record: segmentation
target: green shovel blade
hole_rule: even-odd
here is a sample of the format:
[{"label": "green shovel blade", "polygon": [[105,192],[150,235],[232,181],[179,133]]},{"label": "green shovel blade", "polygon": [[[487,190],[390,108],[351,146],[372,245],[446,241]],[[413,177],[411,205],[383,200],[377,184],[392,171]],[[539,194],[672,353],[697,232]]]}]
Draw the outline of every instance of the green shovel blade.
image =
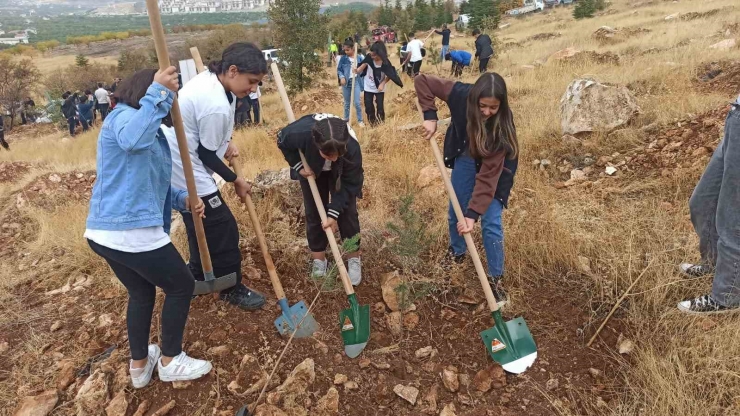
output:
[{"label": "green shovel blade", "polygon": [[353,293],[347,297],[351,308],[342,310],[339,315],[339,322],[341,333],[345,347],[345,352],[349,358],[356,358],[364,349],[369,339],[370,333],[370,314],[369,305],[359,305],[357,299],[356,294]]},{"label": "green shovel blade", "polygon": [[520,317],[504,322],[500,310],[492,313],[495,322],[495,326],[481,332],[480,335],[488,352],[492,359],[502,365],[505,370],[512,373],[518,374],[523,372],[533,364],[537,357],[537,347],[524,319]]}]

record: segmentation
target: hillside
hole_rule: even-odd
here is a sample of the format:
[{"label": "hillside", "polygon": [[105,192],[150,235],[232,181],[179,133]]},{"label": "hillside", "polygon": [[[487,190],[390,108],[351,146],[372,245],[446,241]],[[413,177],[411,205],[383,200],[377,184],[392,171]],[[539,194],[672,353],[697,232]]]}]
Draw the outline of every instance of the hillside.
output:
[{"label": "hillside", "polygon": [[[53,400],[51,416],[102,414],[111,401],[125,402],[127,411],[112,414],[129,415],[148,402],[147,416],[174,400],[169,416],[232,416],[242,405],[256,401],[259,392],[244,392],[277,368],[258,415],[403,415],[604,415],[711,416],[740,414],[740,377],[737,315],[689,316],[676,312],[676,302],[709,290],[711,278],[689,279],[679,274],[677,264],[698,259],[698,242],[689,218],[688,199],[721,137],[729,103],[740,93],[740,48],[710,47],[733,38],[740,41],[740,9],[734,0],[680,1],[613,0],[608,9],[593,19],[574,20],[570,6],[505,20],[497,32],[497,56],[488,67],[505,77],[521,149],[513,193],[504,216],[506,271],[504,283],[512,300],[503,311],[506,319],[523,316],[538,345],[538,360],[522,375],[507,374],[486,355],[478,333],[492,325],[471,261],[446,271],[440,264],[448,245],[447,200],[428,145],[421,136],[412,80],[404,76],[404,89],[392,85],[386,93],[386,123],[375,128],[356,128],[363,151],[365,184],[360,202],[364,281],[356,290],[361,303],[371,305],[371,339],[363,354],[354,361],[343,354],[336,313],[347,304],[340,285],[310,279],[300,191],[276,172],[288,166],[276,146],[276,133],[287,121],[274,85],[266,80],[262,100],[264,124],[234,134],[246,176],[256,181],[255,204],[290,303],[305,300],[322,328],[312,337],[293,341],[276,367],[287,342],[276,333],[273,323],[279,311],[249,218],[228,185],[224,194],[239,223],[242,271],[254,288],[268,295],[265,310],[247,314],[205,295],[194,299],[185,336],[185,351],[212,360],[216,370],[199,381],[175,387],[155,379],[147,389],[132,390],[127,378],[126,292],[101,258],[92,253],[82,237],[95,170],[96,131],[71,137],[53,127],[20,127],[7,135],[11,150],[0,152],[0,415],[9,415],[25,401]],[[560,102],[572,82],[581,79],[627,90],[640,110],[614,131],[564,135]],[[341,114],[343,102],[331,67],[314,88],[291,99],[297,117],[314,112]],[[629,293],[591,346],[585,345],[629,287]],[[453,32],[452,47],[471,50],[474,40],[469,34]],[[449,77],[450,63],[433,66],[428,57],[421,71]],[[393,392],[398,385],[419,390],[413,405]],[[393,299],[402,292],[414,306],[403,312],[393,310]],[[402,247],[391,223],[417,236]],[[179,252],[188,254],[183,229],[172,234]],[[158,293],[152,336],[158,340],[158,318],[164,296]],[[426,45],[432,54],[441,39],[433,36]],[[477,74],[467,70],[461,80],[474,83]],[[594,114],[614,113],[605,103]],[[441,104],[440,117],[449,117],[449,109]],[[400,286],[388,289],[397,272]],[[473,238],[481,245],[480,227]]]}]

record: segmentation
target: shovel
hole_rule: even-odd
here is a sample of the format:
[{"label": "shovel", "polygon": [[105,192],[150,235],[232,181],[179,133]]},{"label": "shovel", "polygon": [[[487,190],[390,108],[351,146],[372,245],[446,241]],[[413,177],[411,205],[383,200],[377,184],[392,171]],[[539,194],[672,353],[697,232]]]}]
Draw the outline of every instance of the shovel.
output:
[{"label": "shovel", "polygon": [[[525,371],[533,364],[537,357],[537,347],[524,319],[520,317],[505,322],[486,277],[486,275],[471,234],[467,233],[464,237],[493,318],[495,326],[481,332],[480,334],[486,349],[493,360],[497,362],[508,372],[515,374],[519,374]],[[459,222],[464,222],[465,218],[448,174],[439,148],[435,139],[431,137],[429,141],[451,202]]]},{"label": "shovel", "polygon": [[[251,195],[248,194],[241,200],[247,207],[252,225],[258,240],[276,297],[283,314],[277,318],[274,323],[281,336],[289,336],[295,331],[295,337],[300,338],[310,337],[319,327],[314,317],[310,314],[304,301],[300,301],[292,306],[289,306],[283,287],[279,279],[271,256],[268,249],[267,245]],[[243,177],[241,166],[235,162],[232,165],[238,177]]]},{"label": "shovel", "polygon": [[[345,347],[345,352],[348,357],[353,358],[359,356],[366,346],[370,335],[370,314],[369,305],[360,305],[348,276],[341,254],[332,230],[325,229],[335,261],[337,265],[343,286],[348,298],[350,307],[341,311],[339,315],[339,321],[341,333]],[[277,65],[273,62],[271,67],[289,122],[294,122],[295,118]],[[315,178],[311,176],[308,181],[323,224],[327,219],[325,209],[317,187]],[[304,166],[309,166],[301,150],[300,155]]]},{"label": "shovel", "polygon": [[[196,281],[193,295],[200,295],[208,293],[220,292],[236,285],[237,276],[235,272],[218,278],[215,277],[201,217],[197,215],[192,215],[196,233],[200,257],[205,281]],[[197,193],[189,151],[187,145],[187,139],[184,131],[182,118],[178,101],[176,96],[171,107],[171,116],[177,139],[189,196],[191,207],[196,207],[200,199]],[[160,69],[165,69],[170,66],[169,54],[166,43],[157,0],[146,0],[149,19]]]}]

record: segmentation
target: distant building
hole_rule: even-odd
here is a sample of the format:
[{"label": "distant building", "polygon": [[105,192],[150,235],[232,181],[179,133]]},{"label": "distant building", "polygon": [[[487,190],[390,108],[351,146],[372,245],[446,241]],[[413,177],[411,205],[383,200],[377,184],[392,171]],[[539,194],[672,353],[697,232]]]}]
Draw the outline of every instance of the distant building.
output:
[{"label": "distant building", "polygon": [[24,35],[16,35],[15,37],[11,38],[0,38],[0,44],[7,45],[29,44],[28,43],[28,37]]},{"label": "distant building", "polygon": [[253,9],[258,7],[267,6],[270,0],[221,0],[217,1],[213,0],[159,0],[160,12],[164,14],[189,13],[209,13],[231,11],[240,11]]}]

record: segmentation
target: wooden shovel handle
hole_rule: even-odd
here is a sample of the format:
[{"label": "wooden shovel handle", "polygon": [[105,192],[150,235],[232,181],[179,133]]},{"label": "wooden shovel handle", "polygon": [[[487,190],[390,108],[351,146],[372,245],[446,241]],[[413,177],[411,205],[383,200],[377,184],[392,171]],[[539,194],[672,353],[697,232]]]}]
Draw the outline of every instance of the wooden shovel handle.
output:
[{"label": "wooden shovel handle", "polygon": [[[352,124],[351,123],[352,117],[352,111],[354,107],[354,91],[356,87],[357,75],[353,71],[357,68],[358,58],[358,47],[356,42],[354,45],[354,52],[355,62],[351,71],[350,79],[346,81],[348,84],[351,83],[350,99],[349,116],[348,123]],[[359,118],[359,114],[357,114],[358,120]],[[351,76],[354,74],[354,77]]]},{"label": "wooden shovel handle", "polygon": [[[351,283],[333,232],[331,229],[325,229],[326,234],[329,241],[336,265],[337,265],[344,289],[347,295],[353,294],[354,290]],[[272,72],[288,118],[289,123],[295,122],[295,117],[290,102],[277,65],[273,62],[271,65]],[[308,180],[312,193],[314,201],[317,207],[322,223],[327,220],[326,212],[316,183],[315,177],[311,176]],[[309,166],[302,151],[299,151],[303,165],[308,168]]]},{"label": "wooden shovel handle", "polygon": [[[276,297],[278,300],[286,298],[283,287],[278,277],[274,263],[268,249],[265,237],[260,224],[259,218],[257,214],[256,209],[250,194],[248,194],[241,200],[247,207],[253,228],[258,240]],[[242,172],[241,165],[236,161],[231,162],[231,163],[237,176],[243,178],[244,176]]]},{"label": "wooden shovel handle", "polygon": [[192,56],[195,63],[197,73],[201,73],[206,69],[203,62],[200,54],[198,48],[194,46],[190,48],[191,56]]},{"label": "wooden shovel handle", "polygon": [[[187,186],[188,196],[191,207],[197,206],[200,199],[197,192],[191,161],[178,100],[175,96],[171,109],[171,117],[175,131]],[[171,66],[157,0],[146,0],[147,9],[152,33],[154,40],[160,71]],[[213,274],[213,268],[203,226],[202,218],[194,213],[192,216],[195,227],[200,257],[204,274]]]}]

